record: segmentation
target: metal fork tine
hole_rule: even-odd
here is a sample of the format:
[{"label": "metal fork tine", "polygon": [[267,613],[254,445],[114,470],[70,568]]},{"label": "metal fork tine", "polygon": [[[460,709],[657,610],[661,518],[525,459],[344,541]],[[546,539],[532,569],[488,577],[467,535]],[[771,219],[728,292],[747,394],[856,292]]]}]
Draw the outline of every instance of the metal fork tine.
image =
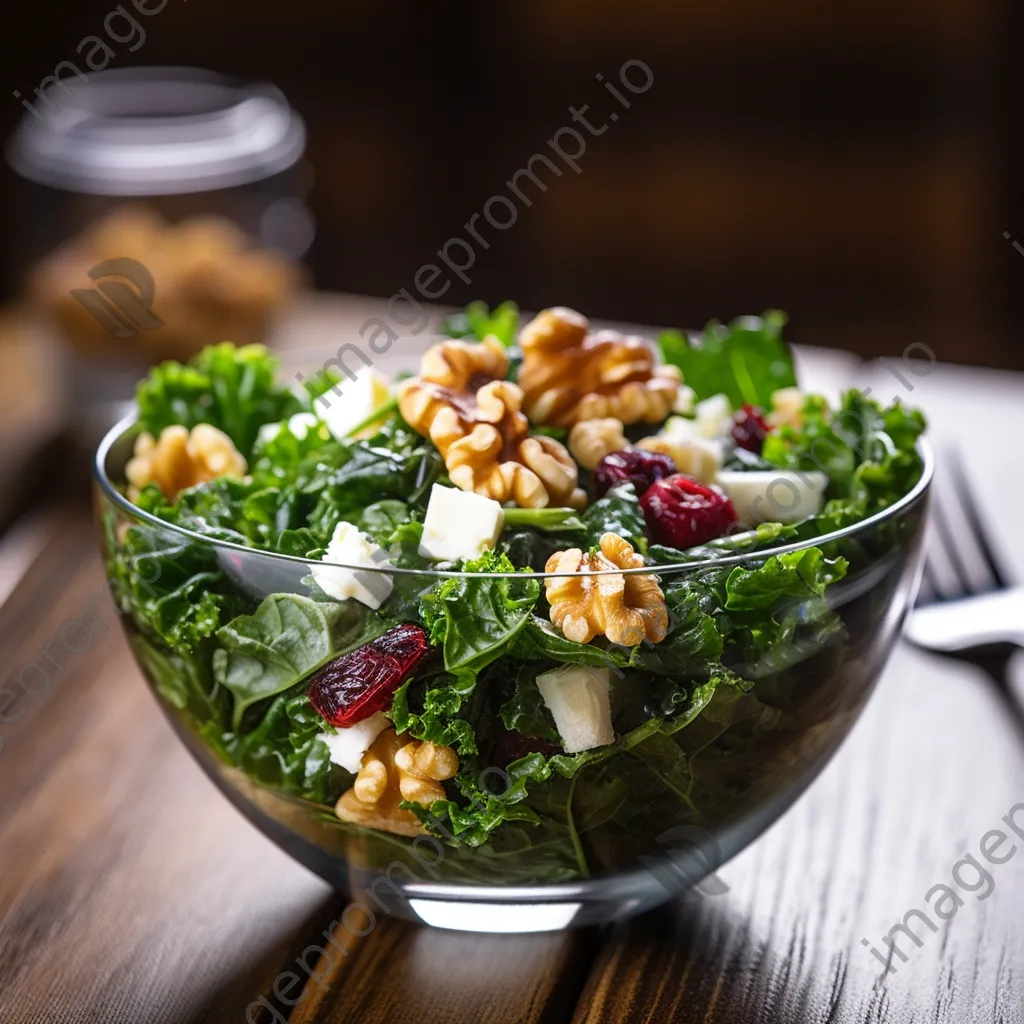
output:
[{"label": "metal fork tine", "polygon": [[962,507],[982,556],[995,582],[997,589],[1005,589],[1010,585],[999,565],[995,556],[987,530],[983,524],[962,464],[961,457],[955,449],[949,452],[949,466]]},{"label": "metal fork tine", "polygon": [[932,509],[932,520],[937,536],[956,579],[959,589],[958,593],[947,595],[951,597],[958,597],[974,593],[977,589],[973,584],[971,577],[960,554],[955,536],[951,527],[941,500],[936,500]]}]

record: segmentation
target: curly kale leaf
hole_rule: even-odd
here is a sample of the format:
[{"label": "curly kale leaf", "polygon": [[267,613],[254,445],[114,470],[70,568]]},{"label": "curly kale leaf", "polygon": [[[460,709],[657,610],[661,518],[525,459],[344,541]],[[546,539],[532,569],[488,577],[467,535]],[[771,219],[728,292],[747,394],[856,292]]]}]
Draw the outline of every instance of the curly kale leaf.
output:
[{"label": "curly kale leaf", "polygon": [[330,761],[328,747],[323,741],[323,722],[304,693],[282,694],[273,700],[259,724],[244,736],[230,736],[225,745],[226,752],[235,764],[256,780],[275,789],[294,794],[319,803],[334,803],[351,781],[351,775]]},{"label": "curly kale leaf", "polygon": [[[460,754],[475,754],[477,750],[476,737],[469,721],[460,716],[466,701],[474,691],[476,680],[475,676],[459,675],[444,675],[419,685],[409,680],[396,692],[389,715],[399,733],[408,733],[415,738],[454,747]],[[415,687],[416,695],[410,695],[410,688]]]},{"label": "curly kale leaf", "polygon": [[309,407],[291,391],[276,382],[279,361],[261,345],[236,346],[226,342],[203,349],[187,364],[165,362],[154,368],[137,389],[140,427],[156,436],[167,426],[178,424],[190,429],[200,423],[210,423],[225,432],[244,456],[251,456],[261,425],[282,420]]},{"label": "curly kale leaf", "polygon": [[146,525],[131,525],[119,537],[115,535],[113,516],[108,516],[105,525],[107,535],[108,567],[112,594],[122,611],[130,612],[137,625],[177,653],[188,655],[201,648],[218,629],[222,620],[243,611],[244,600],[220,568],[214,547],[190,539],[174,531]]},{"label": "curly kale leaf", "polygon": [[773,465],[797,471],[821,470],[827,474],[829,483],[826,495],[831,501],[822,512],[825,517],[841,516],[845,507],[863,517],[889,506],[909,491],[920,477],[923,463],[915,444],[925,428],[924,415],[897,402],[885,408],[857,389],[846,392],[838,409],[832,412],[821,397],[810,396],[804,405],[802,425],[798,428],[786,426],[770,433],[764,442],[763,457]]}]

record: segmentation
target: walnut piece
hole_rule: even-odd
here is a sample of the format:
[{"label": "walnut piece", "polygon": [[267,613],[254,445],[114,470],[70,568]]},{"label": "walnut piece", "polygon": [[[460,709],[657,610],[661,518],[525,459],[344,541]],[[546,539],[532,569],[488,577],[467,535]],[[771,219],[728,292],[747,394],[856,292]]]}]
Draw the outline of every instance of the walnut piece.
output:
[{"label": "walnut piece", "polygon": [[532,422],[568,428],[583,420],[614,417],[626,424],[661,421],[671,413],[681,385],[681,374],[675,366],[656,365],[653,350],[643,339],[605,330],[590,335],[588,321],[577,312],[560,306],[542,311],[520,331],[519,343],[524,359],[517,380],[524,393],[524,409]]},{"label": "walnut piece", "polygon": [[586,503],[585,493],[577,486],[578,468],[566,448],[553,438],[528,436],[529,422],[521,410],[523,395],[519,386],[502,379],[508,368],[507,356],[499,341],[490,338],[478,344],[452,340],[435,345],[423,355],[421,375],[401,383],[397,399],[402,416],[418,433],[428,436],[441,453],[453,484],[463,490],[475,492],[501,502],[513,501],[521,507],[570,506],[578,509]]},{"label": "walnut piece", "polygon": [[400,808],[402,800],[427,806],[446,795],[441,782],[455,775],[459,767],[458,757],[451,747],[400,737],[392,726],[379,734],[364,755],[353,786],[342,795],[336,804],[335,813],[340,820],[404,836],[418,836],[424,831],[414,812]]},{"label": "walnut piece", "polygon": [[158,440],[148,433],[142,433],[136,440],[133,457],[124,468],[129,485],[128,496],[130,500],[136,500],[142,488],[154,482],[171,501],[184,489],[224,476],[243,477],[247,471],[246,461],[225,433],[210,424],[199,424],[190,431],[183,426],[173,425],[163,429]]},{"label": "walnut piece", "polygon": [[584,420],[572,426],[568,438],[568,449],[579,465],[588,470],[594,470],[600,461],[608,454],[627,448],[629,444],[623,431],[623,422],[613,417]]},{"label": "walnut piece", "polygon": [[656,576],[652,574],[621,574],[613,570],[641,568],[645,563],[626,540],[614,533],[606,533],[599,540],[599,553],[587,554],[576,548],[554,553],[545,565],[545,572],[577,574],[545,579],[546,595],[551,607],[551,621],[572,641],[586,643],[602,633],[614,644],[633,646],[643,641],[659,643],[668,632],[668,615],[664,597]]},{"label": "walnut piece", "polygon": [[420,378],[456,392],[472,392],[488,381],[503,379],[508,371],[509,362],[505,349],[496,338],[488,338],[481,342],[469,342],[461,340],[446,341],[430,347],[422,356]]}]

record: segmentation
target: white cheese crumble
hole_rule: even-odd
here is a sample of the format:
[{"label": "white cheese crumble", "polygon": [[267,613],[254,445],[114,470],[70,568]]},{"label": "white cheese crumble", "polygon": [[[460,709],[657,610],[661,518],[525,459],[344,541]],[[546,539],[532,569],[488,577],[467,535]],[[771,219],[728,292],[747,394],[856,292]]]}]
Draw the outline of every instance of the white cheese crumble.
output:
[{"label": "white cheese crumble", "polygon": [[335,732],[325,732],[320,737],[328,747],[330,760],[354,774],[358,773],[361,766],[362,757],[378,735],[392,724],[383,712],[377,712],[368,718],[351,726],[338,728]]},{"label": "white cheese crumble", "polygon": [[311,568],[313,577],[323,591],[338,600],[355,599],[372,609],[378,609],[391,593],[394,583],[392,577],[387,572],[374,572],[367,569],[386,569],[392,564],[383,550],[351,523],[342,521],[337,524],[321,561],[327,564]]},{"label": "white cheese crumble", "polygon": [[566,753],[574,753],[600,746],[608,745],[614,741],[610,703],[610,669],[583,665],[566,665],[537,676],[536,682],[544,702],[552,714]]},{"label": "white cheese crumble", "polygon": [[819,471],[798,472],[779,469],[750,471],[720,470],[716,482],[733,503],[739,520],[752,527],[764,522],[796,523],[821,510],[828,481],[826,474]]},{"label": "white cheese crumble", "polygon": [[713,438],[721,437],[729,432],[732,422],[733,411],[728,398],[725,394],[718,394],[698,403],[695,408],[696,421],[701,434],[706,437]]},{"label": "white cheese crumble", "polygon": [[504,524],[504,511],[497,501],[475,493],[433,484],[424,521],[424,528],[418,552],[424,557],[436,560],[476,559],[495,546]]},{"label": "white cheese crumble", "polygon": [[358,371],[355,380],[344,379],[336,386],[337,390],[328,391],[323,400],[317,399],[313,406],[317,414],[326,424],[331,434],[338,440],[345,440],[351,431],[390,399],[390,392],[387,382],[377,371],[370,367],[363,367]]}]

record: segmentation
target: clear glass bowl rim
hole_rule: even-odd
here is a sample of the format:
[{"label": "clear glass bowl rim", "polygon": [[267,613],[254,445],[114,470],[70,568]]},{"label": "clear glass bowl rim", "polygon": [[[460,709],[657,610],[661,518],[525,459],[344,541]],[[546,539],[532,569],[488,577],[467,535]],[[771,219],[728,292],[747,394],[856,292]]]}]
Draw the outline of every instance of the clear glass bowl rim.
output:
[{"label": "clear glass bowl rim", "polygon": [[[430,578],[522,578],[525,573],[471,573],[455,570],[402,568],[398,567],[353,566],[273,552],[211,537],[165,521],[139,508],[117,489],[108,476],[106,466],[112,447],[135,426],[138,410],[134,410],[109,429],[97,448],[93,468],[95,479],[103,494],[113,505],[130,517],[198,542],[250,555],[313,567],[328,564],[355,571],[400,576],[414,576]],[[912,489],[892,505],[847,527],[803,541],[780,545],[753,546],[734,554],[724,554],[719,558],[708,558],[622,570],[607,570],[586,574],[595,577],[606,575],[665,574],[696,571],[711,566],[740,565],[754,558],[768,557],[814,547],[857,535],[898,517],[921,500],[931,484],[935,467],[932,449],[924,438],[918,438],[917,449],[923,460],[921,477]],[[542,579],[571,576],[579,573],[530,573],[531,578]],[[734,535],[736,540],[757,535],[752,532]]]}]

